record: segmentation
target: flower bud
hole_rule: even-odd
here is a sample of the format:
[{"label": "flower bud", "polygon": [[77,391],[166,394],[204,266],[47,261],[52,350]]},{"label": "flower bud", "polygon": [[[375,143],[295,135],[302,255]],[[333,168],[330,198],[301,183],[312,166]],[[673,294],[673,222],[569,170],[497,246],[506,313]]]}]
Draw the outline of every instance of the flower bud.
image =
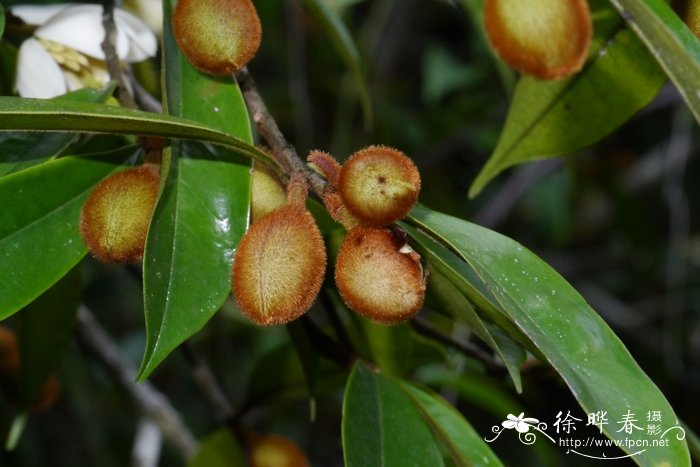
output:
[{"label": "flower bud", "polygon": [[142,258],[148,229],[156,201],[159,182],[159,167],[153,164],[146,164],[142,166],[129,169],[111,175],[98,184],[88,198],[81,211],[80,224],[81,237],[94,257],[105,262],[129,263],[138,261]]},{"label": "flower bud", "polygon": [[419,311],[423,304],[426,286],[419,255],[412,250],[401,236],[389,229],[360,226],[350,230],[343,243],[338,254],[335,272],[336,285],[342,298],[351,309],[373,321],[386,324],[394,324],[409,318]]},{"label": "flower bud", "polygon": [[484,19],[487,35],[491,44],[499,56],[508,64],[522,73],[529,74],[541,79],[559,79],[570,75],[580,70],[586,59],[592,35],[592,24],[587,0],[486,0],[484,7]]},{"label": "flower bud", "polygon": [[406,216],[417,201],[421,183],[419,173],[413,162],[403,152],[384,146],[370,146],[353,154],[342,167],[339,179],[338,190],[347,209],[363,223],[367,225],[378,226],[388,225]]},{"label": "flower bud", "polygon": [[312,216],[303,205],[290,203],[263,217],[250,227],[244,236],[237,250],[232,275],[233,291],[242,312],[258,325],[273,325],[286,323],[299,317],[311,307],[320,289],[324,275],[326,263],[326,252],[322,236]]},{"label": "flower bud", "polygon": [[216,75],[226,75],[236,72],[246,65],[255,55],[260,45],[262,28],[255,8],[251,0],[179,0],[172,14],[172,23],[174,35],[179,47],[193,66],[201,71]]}]

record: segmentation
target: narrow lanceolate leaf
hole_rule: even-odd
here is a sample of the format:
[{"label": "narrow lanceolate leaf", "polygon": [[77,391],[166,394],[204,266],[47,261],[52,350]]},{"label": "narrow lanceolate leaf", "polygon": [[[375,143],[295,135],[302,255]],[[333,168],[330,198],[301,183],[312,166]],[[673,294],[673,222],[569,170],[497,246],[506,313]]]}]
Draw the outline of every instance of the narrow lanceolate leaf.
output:
[{"label": "narrow lanceolate leaf", "polygon": [[[154,214],[146,246],[144,265],[144,288],[147,342],[139,378],[144,379],[177,346],[202,328],[230,294],[233,252],[247,227],[250,198],[250,161],[239,157],[230,151],[210,145],[174,142],[170,153],[171,159],[169,175]],[[174,42],[170,28],[164,30],[165,50],[166,109],[170,114],[199,122],[213,129],[233,135],[246,144],[252,144],[252,135],[247,110],[238,86],[234,82],[213,78],[196,71],[180,53]]]},{"label": "narrow lanceolate leaf", "polygon": [[357,362],[347,382],[343,404],[342,435],[345,467],[372,467],[409,465],[439,467],[444,465],[437,443],[432,434],[430,429],[412,400],[396,382],[369,369],[363,363]]},{"label": "narrow lanceolate leaf", "polygon": [[[619,339],[600,317],[566,281],[543,261],[514,241],[497,233],[462,220],[418,206],[411,214],[411,219],[425,231],[430,232],[454,251],[473,269],[484,286],[493,293],[501,313],[524,333],[566,382],[584,410],[588,413],[606,410],[611,419],[619,420],[629,411],[636,414],[646,414],[650,411],[660,411],[665,429],[678,424],[675,413],[660,391],[641,369]],[[664,447],[650,447],[644,450],[623,447],[641,466],[671,465],[676,466],[690,466],[688,448],[684,440],[677,440],[675,431],[668,433],[669,445]],[[623,441],[630,436],[617,426],[604,425],[603,430],[609,438]],[[650,446],[656,437],[638,430],[634,437],[646,440]]]},{"label": "narrow lanceolate leaf", "polygon": [[522,77],[517,84],[506,122],[496,147],[486,164],[470,188],[470,196],[474,197],[497,175],[508,167],[529,161],[566,155],[596,142],[616,129],[649,103],[655,97],[665,80],[665,76],[641,41],[624,26],[624,22],[608,5],[596,7],[593,12],[595,35],[588,62],[581,72],[567,79],[556,81],[543,81],[529,77]]},{"label": "narrow lanceolate leaf", "polygon": [[0,132],[5,131],[73,132],[78,131],[86,133],[126,134],[158,136],[165,138],[184,139],[216,144],[241,154],[275,166],[270,157],[250,143],[228,133],[204,124],[182,118],[101,104],[81,102],[60,102],[49,100],[0,96]]},{"label": "narrow lanceolate leaf", "polygon": [[363,111],[366,126],[371,128],[373,120],[373,111],[370,97],[364,73],[361,57],[353,39],[349,31],[336,11],[329,7],[325,1],[321,0],[304,0],[304,4],[330,36],[333,45],[351,72],[353,77]]},{"label": "narrow lanceolate leaf", "polygon": [[644,43],[675,85],[698,122],[700,122],[700,94],[698,86],[700,82],[700,43],[694,35],[673,10],[666,0],[610,0],[613,4]]},{"label": "narrow lanceolate leaf", "polygon": [[456,409],[441,397],[405,382],[401,382],[400,386],[412,399],[422,413],[425,419],[433,429],[435,435],[447,450],[450,458],[457,467],[485,466],[494,467],[503,465],[480,435]]},{"label": "narrow lanceolate leaf", "polygon": [[[0,147],[4,148],[0,154],[0,176],[21,170],[61,155],[79,139],[80,133],[45,133],[7,132],[0,134]],[[60,101],[95,102],[104,103],[113,91],[113,86],[102,90],[97,90],[89,88],[85,88],[53,98],[53,100]]]},{"label": "narrow lanceolate leaf", "polygon": [[58,282],[21,311],[18,315],[17,330],[20,359],[20,376],[19,391],[21,408],[26,409],[31,407],[47,379],[57,368],[70,342],[80,301],[80,267],[70,271]]},{"label": "narrow lanceolate leaf", "polygon": [[92,157],[65,157],[0,178],[0,197],[3,201],[3,207],[0,211],[0,319],[7,317],[28,304],[64,276],[87,252],[79,233],[79,223],[80,209],[94,185],[138,153],[138,148],[131,147]]},{"label": "narrow lanceolate leaf", "polygon": [[[42,133],[9,132],[0,134],[0,147],[4,148],[0,156],[0,175],[8,174],[37,164],[63,154],[70,146],[78,140],[80,133]],[[101,90],[85,88],[56,97],[51,100],[60,102],[66,101],[104,103],[113,92],[114,87],[110,86]]]}]

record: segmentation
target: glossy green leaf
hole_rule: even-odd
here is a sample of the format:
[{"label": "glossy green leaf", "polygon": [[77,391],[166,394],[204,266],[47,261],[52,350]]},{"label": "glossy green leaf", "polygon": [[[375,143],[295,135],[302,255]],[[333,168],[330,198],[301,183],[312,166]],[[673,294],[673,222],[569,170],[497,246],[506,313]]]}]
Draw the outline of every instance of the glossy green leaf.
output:
[{"label": "glossy green leaf", "polygon": [[516,87],[507,118],[496,148],[470,188],[469,197],[476,196],[488,182],[506,168],[529,161],[566,155],[592,144],[610,133],[624,123],[653,99],[667,78],[644,45],[631,31],[624,27],[624,23],[610,6],[597,1],[601,6],[593,10],[595,37],[587,64],[581,72],[569,78],[556,81],[544,81],[525,76],[521,77]]},{"label": "glossy green leaf", "polygon": [[42,131],[120,134],[148,135],[166,138],[183,139],[211,143],[222,146],[245,156],[258,159],[274,167],[277,165],[269,157],[250,143],[228,133],[203,124],[182,118],[107,105],[82,102],[59,102],[48,100],[0,96],[0,131]]},{"label": "glossy green leaf", "polygon": [[459,467],[482,466],[499,466],[503,465],[480,435],[454,407],[438,395],[428,392],[408,383],[402,382],[401,387],[413,400],[420,409],[436,436],[447,449],[455,466]]},{"label": "glossy green leaf", "polygon": [[694,35],[673,10],[666,0],[610,0],[613,4],[644,43],[675,85],[698,122],[700,122],[700,43]]},{"label": "glossy green leaf", "polygon": [[466,297],[461,293],[457,287],[438,271],[430,273],[429,284],[430,290],[440,298],[447,312],[458,320],[464,323],[485,343],[498,354],[505,366],[518,393],[522,392],[522,382],[519,368],[525,360],[525,351],[514,342],[509,345],[507,336],[502,338],[495,329],[491,330],[478,314]]},{"label": "glossy green leaf", "polygon": [[[545,358],[560,374],[586,412],[607,411],[611,418],[618,420],[629,410],[637,414],[660,411],[667,429],[676,424],[678,419],[664,396],[638,365],[619,339],[602,319],[564,279],[542,260],[516,242],[497,233],[471,223],[418,206],[411,212],[411,219],[424,230],[432,233],[459,255],[471,267],[497,300],[501,313],[527,335]],[[653,466],[663,465],[690,466],[687,444],[671,434],[668,448],[650,448],[634,457],[639,464]],[[603,430],[609,438],[622,440],[629,436],[615,426],[606,425]],[[643,433],[637,433],[637,437],[652,440]]]},{"label": "glossy green leaf", "polygon": [[367,368],[363,363],[358,362],[351,373],[346,386],[343,403],[342,436],[345,466],[350,467],[400,466],[409,465],[439,467],[444,465],[438,446],[428,426],[412,400],[396,382]]},{"label": "glossy green leaf", "polygon": [[138,148],[130,147],[92,157],[65,157],[0,178],[0,197],[3,201],[3,207],[0,211],[0,319],[7,317],[28,304],[59,280],[87,253],[79,233],[79,218],[81,207],[93,186],[128,160],[140,153]]},{"label": "glossy green leaf", "polygon": [[[231,273],[234,250],[247,227],[250,201],[250,161],[222,148],[191,143],[173,142],[171,150],[170,171],[162,194],[156,208],[147,241],[144,264],[144,288],[147,341],[139,378],[146,378],[165,357],[181,343],[201,329],[229,296],[231,289]],[[170,30],[167,26],[164,31],[165,51],[164,66],[167,110],[170,114],[198,121],[214,129],[232,134],[247,144],[252,144],[251,129],[245,103],[238,87],[234,82],[214,78],[196,71],[180,53]]]},{"label": "glossy green leaf", "polygon": [[81,281],[80,270],[76,267],[19,313],[17,324],[17,333],[20,359],[19,402],[21,408],[26,409],[31,407],[47,379],[56,369],[69,345],[76,319],[80,298]]},{"label": "glossy green leaf", "polygon": [[329,7],[324,0],[304,0],[304,4],[311,13],[326,31],[329,36],[334,47],[352,73],[363,111],[366,126],[371,128],[373,120],[373,114],[372,105],[363,69],[361,57],[349,31],[335,10]]},{"label": "glossy green leaf", "polygon": [[[61,155],[81,137],[79,133],[47,133],[7,132],[0,134],[0,147],[4,148],[0,154],[0,176],[21,170]],[[113,92],[113,86],[102,90],[85,88],[55,97],[54,101],[71,101],[104,103]]]},{"label": "glossy green leaf", "polygon": [[244,448],[230,430],[226,428],[222,428],[210,434],[202,440],[197,451],[187,464],[188,467],[234,467],[247,465]]}]

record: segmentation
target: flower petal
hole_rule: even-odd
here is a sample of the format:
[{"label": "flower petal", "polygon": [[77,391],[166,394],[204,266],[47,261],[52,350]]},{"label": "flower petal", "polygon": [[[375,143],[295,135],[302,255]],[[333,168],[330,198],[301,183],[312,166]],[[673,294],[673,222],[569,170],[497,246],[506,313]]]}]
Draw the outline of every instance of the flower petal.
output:
[{"label": "flower petal", "polygon": [[24,97],[50,98],[67,92],[67,85],[62,71],[51,55],[47,52],[39,42],[31,38],[22,43],[18,53],[16,80],[16,88],[20,95]]},{"label": "flower petal", "polygon": [[120,58],[128,62],[136,62],[141,61],[156,55],[158,44],[157,38],[154,33],[142,20],[130,13],[122,10],[115,10],[115,21],[117,28],[119,34],[123,34],[127,37],[128,43],[128,49],[126,55]]},{"label": "flower petal", "polygon": [[10,6],[12,14],[18,17],[27,24],[39,26],[43,24],[55,15],[64,9],[73,5],[72,3],[66,3],[62,4],[42,5],[35,5],[27,4]]}]

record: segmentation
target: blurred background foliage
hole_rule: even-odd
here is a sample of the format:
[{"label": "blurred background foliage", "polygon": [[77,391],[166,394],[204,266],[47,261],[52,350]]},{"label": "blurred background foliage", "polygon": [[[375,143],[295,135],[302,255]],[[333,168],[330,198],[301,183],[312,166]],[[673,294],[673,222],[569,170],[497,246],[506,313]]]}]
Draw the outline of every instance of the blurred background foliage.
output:
[{"label": "blurred background foliage", "polygon": [[[249,69],[284,134],[302,156],[313,148],[328,151],[341,160],[364,145],[380,143],[398,147],[414,158],[423,176],[422,204],[497,230],[525,244],[560,272],[609,323],[691,429],[700,430],[697,396],[700,390],[700,240],[697,216],[700,190],[692,181],[699,171],[697,126],[672,85],[666,84],[653,103],[604,141],[568,157],[527,164],[501,174],[473,201],[467,197],[468,188],[492,151],[504,122],[516,76],[496,62],[473,15],[479,0],[325,0],[329,8],[337,9],[357,44],[373,110],[372,126],[367,125],[353,77],[321,26],[299,0],[256,2],[264,29],[262,47]],[[315,403],[310,403],[303,369],[284,328],[260,329],[245,322],[230,301],[189,344],[210,366],[230,398],[239,421],[254,431],[279,433],[297,442],[316,466],[342,466],[340,426],[344,373],[326,359],[318,360],[322,376],[314,383]],[[61,397],[50,411],[32,416],[15,452],[0,451],[0,466],[99,465],[104,467],[128,465],[140,411],[78,341],[73,341],[60,367]],[[414,334],[415,342],[392,349],[397,373],[407,373],[443,393],[484,436],[509,413],[521,412],[551,422],[558,411],[579,407],[555,371],[539,366],[524,369],[524,394],[517,395],[504,375],[489,376],[477,362],[420,337],[408,325],[382,330],[381,343]],[[145,341],[139,272],[86,259],[83,263],[84,301],[137,367]],[[222,424],[197,387],[186,351],[173,353],[149,379],[170,398],[196,436],[203,438]],[[507,465],[574,465],[571,458],[541,443],[529,448],[512,439],[490,445]],[[154,95],[158,95],[158,62],[138,64],[136,72]],[[0,433],[6,433],[16,413],[10,403],[0,404]],[[164,447],[160,466],[184,465],[178,454]],[[90,146],[111,146],[114,136],[93,137]],[[4,77],[12,61],[10,47],[3,44]],[[339,308],[338,298],[327,293],[320,300]]]}]

